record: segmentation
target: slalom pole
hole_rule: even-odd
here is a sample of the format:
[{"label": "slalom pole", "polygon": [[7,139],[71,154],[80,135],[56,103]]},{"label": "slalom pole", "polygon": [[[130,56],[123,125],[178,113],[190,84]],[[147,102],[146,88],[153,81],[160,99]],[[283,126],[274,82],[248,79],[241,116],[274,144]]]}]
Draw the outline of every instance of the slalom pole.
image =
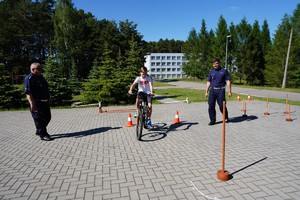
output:
[{"label": "slalom pole", "polygon": [[270,113],[268,111],[268,98],[267,96],[266,105],[266,112],[264,112],[264,115],[270,115]]},{"label": "slalom pole", "polygon": [[217,178],[222,181],[228,181],[230,179],[230,175],[228,171],[225,170],[225,127],[226,129],[225,124],[226,124],[225,122],[225,118],[226,112],[225,114],[226,108],[226,104],[224,100],[223,103],[223,118],[222,135],[222,169],[220,170],[218,170],[217,174]]}]

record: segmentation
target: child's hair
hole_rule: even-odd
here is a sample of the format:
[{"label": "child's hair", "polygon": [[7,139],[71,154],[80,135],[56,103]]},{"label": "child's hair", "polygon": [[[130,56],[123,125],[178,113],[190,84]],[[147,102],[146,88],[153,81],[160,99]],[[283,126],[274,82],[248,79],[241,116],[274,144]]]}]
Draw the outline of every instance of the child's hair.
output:
[{"label": "child's hair", "polygon": [[148,69],[144,66],[140,68],[140,72],[146,72],[146,74],[148,70],[146,70]]}]

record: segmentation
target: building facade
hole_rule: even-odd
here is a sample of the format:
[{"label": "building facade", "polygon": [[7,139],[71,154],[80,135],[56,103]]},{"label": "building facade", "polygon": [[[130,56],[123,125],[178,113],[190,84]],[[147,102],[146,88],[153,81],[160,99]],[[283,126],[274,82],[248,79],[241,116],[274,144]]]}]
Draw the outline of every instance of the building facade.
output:
[{"label": "building facade", "polygon": [[146,60],[145,65],[145,67],[147,67],[149,73],[153,78],[160,79],[181,78],[185,77],[185,76],[183,72],[182,67],[186,62],[185,58],[183,53],[152,53],[145,56]]}]

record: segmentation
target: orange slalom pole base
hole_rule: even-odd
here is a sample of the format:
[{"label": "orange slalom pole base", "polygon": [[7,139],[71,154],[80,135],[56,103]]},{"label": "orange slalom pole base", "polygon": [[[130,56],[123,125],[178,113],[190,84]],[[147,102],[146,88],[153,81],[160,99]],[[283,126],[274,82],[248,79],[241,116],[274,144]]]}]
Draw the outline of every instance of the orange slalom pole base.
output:
[{"label": "orange slalom pole base", "polygon": [[217,173],[217,178],[222,181],[226,181],[230,180],[230,176],[229,172],[225,170],[223,171],[224,170],[219,170]]},{"label": "orange slalom pole base", "polygon": [[264,112],[264,115],[270,115],[270,113],[268,112]]},{"label": "orange slalom pole base", "polygon": [[286,118],[286,121],[291,122],[293,121],[292,118]]}]

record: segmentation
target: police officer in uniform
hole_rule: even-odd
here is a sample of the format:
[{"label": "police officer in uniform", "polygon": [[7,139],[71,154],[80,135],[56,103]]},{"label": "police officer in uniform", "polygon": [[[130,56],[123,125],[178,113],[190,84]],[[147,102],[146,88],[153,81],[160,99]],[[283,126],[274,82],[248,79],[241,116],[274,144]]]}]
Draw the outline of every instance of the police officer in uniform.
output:
[{"label": "police officer in uniform", "polygon": [[[223,112],[223,101],[226,101],[225,90],[227,84],[228,91],[228,95],[229,99],[232,96],[231,91],[231,87],[230,76],[227,70],[227,69],[221,67],[220,64],[220,59],[216,58],[213,61],[213,66],[214,68],[209,72],[207,80],[206,92],[205,96],[208,97],[208,109],[210,121],[209,125],[214,125],[216,122],[216,112],[215,105],[217,100],[217,104],[218,103],[220,111]],[[227,106],[225,109],[225,117],[227,123],[229,121]]]},{"label": "police officer in uniform", "polygon": [[51,141],[52,139],[48,133],[46,128],[49,123],[51,119],[50,102],[50,95],[48,87],[48,84],[46,80],[42,75],[42,66],[38,63],[32,63],[30,67],[31,73],[26,76],[24,81],[24,85],[25,89],[24,90],[28,101],[30,105],[30,111],[36,127],[36,134],[43,140],[47,141]]}]

